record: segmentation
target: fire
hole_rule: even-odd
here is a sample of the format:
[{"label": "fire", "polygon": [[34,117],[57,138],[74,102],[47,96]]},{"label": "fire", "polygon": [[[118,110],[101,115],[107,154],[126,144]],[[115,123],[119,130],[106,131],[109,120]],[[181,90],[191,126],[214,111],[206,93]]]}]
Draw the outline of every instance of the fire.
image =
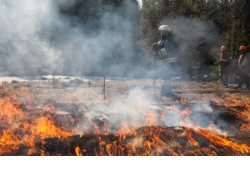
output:
[{"label": "fire", "polygon": [[37,117],[33,118],[29,113],[25,113],[22,107],[21,102],[16,101],[17,97],[13,96],[7,96],[6,100],[0,98],[0,104],[1,108],[0,113],[0,119],[4,129],[0,131],[0,154],[10,154],[14,151],[18,151],[22,146],[26,146],[27,149],[31,149],[34,148],[35,144],[40,141],[46,138],[50,138],[55,137],[61,139],[73,134],[69,130],[55,125],[52,116],[43,116],[43,112],[44,113],[48,111],[48,107],[46,105],[43,111],[35,113]]},{"label": "fire", "polygon": [[82,152],[80,148],[79,147],[78,145],[75,149],[76,155],[78,156],[82,156]]},{"label": "fire", "polygon": [[185,130],[189,143],[190,143],[196,146],[198,145],[198,143],[194,138],[189,128],[187,128],[186,131]]},{"label": "fire", "polygon": [[[137,114],[139,121],[129,120],[125,120],[121,115],[117,114],[110,118],[96,121],[88,111],[84,107],[77,116],[67,115],[60,115],[61,120],[66,122],[60,122],[56,114],[57,110],[54,105],[57,103],[62,103],[64,99],[59,99],[42,106],[38,106],[38,102],[29,95],[28,91],[20,89],[18,96],[9,92],[2,88],[0,93],[4,95],[0,100],[0,119],[1,123],[0,130],[0,155],[73,155],[82,156],[86,155],[113,156],[141,156],[164,155],[180,156],[187,155],[207,155],[211,156],[222,155],[250,155],[250,147],[246,144],[239,144],[230,139],[230,136],[219,128],[213,121],[207,126],[200,126],[195,123],[196,119],[192,110],[189,106],[190,102],[184,99],[165,106],[160,110],[148,109],[144,111],[143,106],[138,109],[135,107],[130,111]],[[231,115],[235,118],[235,122],[231,124],[233,129],[237,128],[240,131],[248,131],[250,120],[250,106],[245,102],[240,102],[237,100],[226,98],[225,103],[214,102],[214,106],[225,109],[225,113]],[[170,118],[173,111],[175,115],[179,115],[178,127],[165,126],[164,118]],[[87,103],[78,97],[73,99],[73,103],[78,103],[83,105]],[[111,103],[108,101],[95,100],[90,98],[90,102],[103,103],[107,106]],[[46,102],[44,99],[40,102]],[[70,100],[64,100],[68,103]]]},{"label": "fire", "polygon": [[227,137],[227,134],[222,132],[214,123],[210,123],[210,124],[207,129],[211,132],[212,132],[216,134],[218,134],[222,136]]},{"label": "fire", "polygon": [[239,145],[231,141],[229,141],[215,134],[203,129],[199,129],[199,133],[205,137],[211,142],[219,146],[224,147],[227,151],[231,150],[237,153],[242,154],[248,154],[250,150],[250,147],[244,144],[243,145]]},{"label": "fire", "polygon": [[0,113],[0,117],[2,121],[2,122],[11,124],[11,123],[19,118],[23,117],[24,114],[22,110],[17,108],[18,107],[21,105],[18,103],[12,103],[8,101],[7,102],[3,100],[0,99],[0,106],[1,108]]},{"label": "fire", "polygon": [[37,136],[41,137],[43,139],[47,138],[51,138],[55,137],[59,138],[59,139],[68,137],[69,136],[73,134],[69,132],[68,133],[66,129],[63,130],[57,127],[53,124],[53,119],[49,117],[43,117],[38,119],[33,123],[37,126],[36,127],[34,131],[34,135]]},{"label": "fire", "polygon": [[227,107],[227,112],[240,120],[237,122],[239,123],[240,129],[245,131],[250,130],[250,106],[248,102],[246,100],[242,99],[241,100],[233,99],[229,97],[225,97],[226,101],[225,103],[221,105],[221,104],[218,103],[217,105],[222,106],[222,105],[226,107]]}]

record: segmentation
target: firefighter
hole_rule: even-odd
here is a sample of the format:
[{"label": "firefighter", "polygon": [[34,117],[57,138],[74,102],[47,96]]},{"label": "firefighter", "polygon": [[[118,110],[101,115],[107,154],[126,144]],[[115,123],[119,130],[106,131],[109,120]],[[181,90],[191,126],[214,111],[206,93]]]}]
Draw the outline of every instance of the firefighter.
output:
[{"label": "firefighter", "polygon": [[224,87],[228,88],[228,76],[230,60],[229,54],[226,51],[226,46],[221,46],[221,52],[218,56],[217,61],[219,65],[219,76],[221,81]]},{"label": "firefighter", "polygon": [[154,55],[155,60],[159,60],[158,69],[159,71],[161,71],[156,74],[165,80],[161,89],[161,95],[165,95],[170,94],[172,93],[171,89],[171,85],[169,82],[174,74],[174,66],[176,62],[176,50],[177,46],[173,36],[171,32],[171,30],[170,26],[166,25],[161,25],[159,28],[159,33],[160,31],[161,38],[158,42],[154,43],[152,48]]},{"label": "firefighter", "polygon": [[241,88],[242,84],[244,83],[246,84],[246,88],[250,89],[249,88],[249,81],[250,65],[250,55],[246,53],[246,49],[248,49],[244,46],[240,46],[239,51],[240,51],[240,55],[238,60],[238,64],[239,76],[238,87],[236,88]]},{"label": "firefighter", "polygon": [[172,34],[171,33],[171,28],[167,25],[163,25],[159,27],[159,31],[161,36],[161,40],[153,44],[153,50],[158,59],[162,61],[163,62],[164,60],[167,61],[167,59],[171,58],[175,58],[176,54],[176,43]]}]

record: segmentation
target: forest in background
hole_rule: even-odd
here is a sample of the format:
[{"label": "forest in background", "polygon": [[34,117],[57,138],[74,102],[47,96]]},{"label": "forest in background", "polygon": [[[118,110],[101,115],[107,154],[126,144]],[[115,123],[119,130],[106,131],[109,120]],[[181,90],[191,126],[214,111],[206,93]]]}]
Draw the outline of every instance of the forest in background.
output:
[{"label": "forest in background", "polygon": [[[136,0],[74,0],[69,2],[65,0],[47,0],[32,7],[38,12],[30,16],[21,9],[28,6],[14,1],[7,1],[0,6],[2,12],[6,11],[12,17],[2,17],[0,23],[4,29],[0,42],[0,73],[6,75],[62,74],[75,75],[102,75],[104,71],[109,75],[126,76],[145,76],[144,72],[152,67],[153,60],[151,48],[153,43],[161,39],[157,28],[164,23],[170,25],[177,42],[179,50],[179,65],[190,77],[193,73],[193,69],[199,66],[203,58],[211,65],[216,65],[216,58],[221,45],[226,45],[235,63],[237,59],[239,46],[244,45],[250,50],[250,1],[246,0],[143,0],[141,8]],[[25,26],[25,22],[35,24],[34,29],[30,30]],[[31,0],[27,0],[24,2],[34,2]]]},{"label": "forest in background", "polygon": [[[250,46],[250,28],[249,24],[250,20],[250,1],[246,0],[143,0],[143,4],[141,12],[140,23],[142,27],[142,35],[138,45],[146,52],[150,52],[149,46],[160,38],[157,29],[161,24],[170,24],[179,42],[187,40],[186,38],[191,38],[192,42],[180,44],[182,46],[186,46],[182,52],[182,61],[181,65],[189,75],[192,75],[192,68],[203,62],[212,66],[216,64],[216,57],[219,52],[220,47],[223,45],[227,46],[228,53],[233,57],[232,66],[232,70],[236,63],[239,52],[238,50],[241,45],[245,45],[249,50]],[[204,27],[204,29],[198,30],[197,27]],[[203,26],[197,24],[196,22],[203,23]],[[178,28],[178,22],[182,22],[180,26]],[[206,56],[210,56],[210,58],[206,58]]]},{"label": "forest in background", "polygon": [[[127,18],[133,20],[133,32],[132,41],[137,46],[133,46],[135,54],[131,58],[131,64],[141,64],[143,62],[149,65],[151,60],[140,61],[142,52],[150,57],[152,44],[159,39],[158,27],[162,24],[170,24],[178,42],[186,38],[192,38],[192,43],[179,44],[187,47],[181,51],[183,62],[179,65],[187,72],[192,72],[192,68],[198,65],[200,61],[200,57],[204,57],[211,54],[211,60],[208,64],[214,65],[216,61],[215,57],[219,50],[220,46],[226,45],[231,56],[237,59],[238,51],[239,46],[244,45],[250,48],[249,38],[250,32],[250,28],[249,24],[250,18],[250,1],[244,0],[143,0],[141,9],[138,5],[138,1],[131,1],[134,14]],[[123,14],[127,12],[124,6],[125,0],[116,1],[108,0],[91,1],[86,0],[81,2],[72,8],[62,11],[63,13],[78,16],[84,22],[91,22],[90,26],[102,30],[98,22],[105,12],[117,12]],[[196,30],[197,22],[205,24],[205,28],[200,30]],[[84,10],[84,7],[92,7],[94,10]],[[190,53],[186,52],[191,49],[193,50]],[[190,37],[191,32],[195,37]],[[184,30],[179,28],[184,26]],[[119,22],[118,25],[113,27],[119,27]],[[185,28],[188,24],[190,27]]]},{"label": "forest in background", "polygon": [[177,18],[181,16],[195,20],[201,20],[205,22],[212,22],[220,36],[218,43],[218,45],[226,45],[231,55],[236,55],[239,46],[243,44],[250,48],[249,42],[250,30],[249,21],[250,23],[250,1],[246,0],[143,0],[143,6],[141,12],[140,23],[143,28],[142,43],[142,47],[145,47],[151,44],[157,39],[157,28],[163,21],[165,17],[172,18]]}]

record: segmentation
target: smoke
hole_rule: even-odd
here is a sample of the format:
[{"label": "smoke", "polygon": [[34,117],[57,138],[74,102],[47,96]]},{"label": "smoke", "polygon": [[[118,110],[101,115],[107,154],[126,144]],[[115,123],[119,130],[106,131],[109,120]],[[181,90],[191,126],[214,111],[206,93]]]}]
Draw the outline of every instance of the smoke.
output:
[{"label": "smoke", "polygon": [[[152,95],[146,90],[140,87],[137,87],[130,90],[128,93],[118,97],[110,97],[108,104],[101,101],[92,101],[92,103],[83,105],[81,109],[84,110],[84,118],[80,124],[77,133],[91,133],[95,129],[94,125],[98,126],[100,133],[117,133],[120,129],[124,132],[128,132],[134,129],[140,128],[144,126],[152,126],[181,127],[179,126],[194,128],[198,126],[210,130],[214,129],[209,127],[217,127],[222,132],[227,134],[230,129],[228,123],[219,116],[224,113],[224,111],[215,109],[209,100],[205,100],[198,104],[187,104],[177,103],[165,105],[156,103]],[[103,98],[96,91],[90,90],[85,91],[78,89],[85,98],[87,93],[89,97]],[[104,121],[108,123],[108,127],[102,126]],[[87,102],[87,98],[83,100]]]},{"label": "smoke", "polygon": [[[113,12],[107,12],[99,17],[86,20],[80,16],[87,11],[90,15],[94,4],[84,7],[79,17],[73,15],[61,13],[65,12],[79,2],[78,0],[69,1],[63,0],[45,0],[41,1],[29,0],[0,0],[0,28],[2,29],[0,35],[0,75],[29,75],[52,74],[83,75],[98,75],[135,76],[139,73],[145,77],[152,77],[154,73],[152,67],[148,69],[143,62],[150,57],[139,55],[135,50],[135,34],[139,34],[139,28],[134,17],[138,14],[130,1],[126,1],[124,7]],[[191,19],[180,17],[175,19],[170,18],[166,18],[159,24],[166,24],[170,25],[175,35],[178,46],[178,70],[174,71],[176,76],[182,76],[190,72],[190,69],[198,62],[202,62],[201,57],[197,57],[197,46],[203,43],[210,47],[206,53],[213,58],[215,58],[216,43],[218,38],[215,27],[212,23],[208,23],[195,19]],[[153,113],[157,113],[160,108],[152,107],[152,98],[142,89],[133,89],[131,92],[118,100],[112,101],[110,105],[102,104],[91,105],[85,108],[92,118],[100,118],[99,116],[110,120],[117,115],[123,120],[129,123],[144,124],[145,118],[145,114],[153,109]],[[168,112],[168,116],[161,121],[167,125],[176,125],[180,124],[181,115],[173,110]],[[161,71],[163,67],[158,67],[156,74]],[[170,68],[165,74],[171,73]],[[190,76],[195,74],[192,70]]]},{"label": "smoke", "polygon": [[[84,132],[94,130],[89,124],[89,120],[93,121],[97,123],[105,120],[112,125],[113,131],[108,131],[114,133],[121,129],[126,128],[126,126],[130,126],[132,130],[140,127],[148,125],[147,121],[147,114],[151,113],[156,114],[157,107],[152,106],[153,98],[149,95],[147,91],[139,87],[135,87],[137,88],[132,89],[126,94],[121,97],[112,97],[108,104],[101,102],[96,102],[88,105],[84,105],[83,109],[85,109],[86,114],[87,118],[79,125],[80,127],[78,132]],[[92,91],[93,95],[96,93]]]},{"label": "smoke", "polygon": [[1,30],[0,47],[0,66],[2,74],[12,74],[20,72],[20,74],[24,74],[24,72],[28,70],[30,71],[39,69],[39,67],[47,67],[53,65],[57,62],[61,62],[60,55],[61,52],[55,49],[47,40],[42,38],[43,30],[45,28],[49,29],[53,23],[52,22],[51,18],[56,16],[48,5],[49,1],[45,0],[45,1],[38,2],[27,0],[19,1],[15,1],[12,0],[8,1],[1,1],[0,8],[1,13],[0,22],[0,27],[4,30]]},{"label": "smoke", "polygon": [[[174,76],[179,76],[186,77],[188,80],[197,75],[197,71],[195,71],[195,68],[203,67],[205,64],[205,71],[212,63],[213,65],[216,60],[218,49],[219,35],[214,24],[208,21],[203,21],[197,18],[190,18],[179,16],[174,18],[170,17],[163,18],[159,25],[169,25],[171,28],[171,32],[174,36],[177,43],[177,54],[178,60],[175,68],[168,67],[170,68],[165,69],[160,66],[158,68],[157,73],[161,73],[164,69],[165,76],[169,73],[174,72]],[[159,37],[160,40],[160,34]]]},{"label": "smoke", "polygon": [[[118,8],[104,13],[102,8],[96,8],[98,1],[85,4],[82,8],[79,0],[65,1],[67,0],[46,0],[39,2],[32,0],[22,0],[18,1],[10,0],[1,0],[0,7],[0,26],[2,29],[0,36],[0,75],[38,75],[53,74],[76,75],[97,75],[126,76],[132,77],[136,76],[145,77],[153,77],[153,58],[143,54],[137,49],[136,44],[140,34],[138,7],[130,1],[125,1],[123,7]],[[198,62],[202,62],[197,55],[196,51],[199,40],[210,46],[208,49],[210,55],[214,58],[215,43],[218,37],[213,23],[206,23],[196,19],[191,19],[180,17],[175,19],[169,18],[164,18],[160,24],[167,24],[171,26],[178,42],[178,53],[179,67],[176,67],[174,71],[178,76],[191,75],[195,75],[190,69]],[[74,14],[69,12],[76,4],[79,8]],[[158,67],[157,73],[163,70],[163,67]],[[147,67],[151,62],[151,68]],[[166,70],[172,70],[171,67]]]},{"label": "smoke", "polygon": [[50,0],[37,1],[33,0],[22,0],[18,1],[12,0],[1,0],[0,7],[0,27],[2,28],[0,36],[0,75],[21,75],[54,74],[63,74],[74,75],[89,74],[96,75],[106,73],[113,75],[123,75],[136,63],[132,63],[131,59],[136,57],[134,36],[137,31],[135,20],[130,19],[137,14],[135,5],[132,5],[130,1],[126,1],[124,7],[114,12],[108,11],[97,18],[92,18],[91,13],[96,10],[94,8],[95,2],[85,5],[88,7],[83,7],[83,14],[90,14],[88,21],[80,15],[76,16],[62,13],[73,7],[81,1],[75,0],[73,1],[59,0],[54,1]]}]

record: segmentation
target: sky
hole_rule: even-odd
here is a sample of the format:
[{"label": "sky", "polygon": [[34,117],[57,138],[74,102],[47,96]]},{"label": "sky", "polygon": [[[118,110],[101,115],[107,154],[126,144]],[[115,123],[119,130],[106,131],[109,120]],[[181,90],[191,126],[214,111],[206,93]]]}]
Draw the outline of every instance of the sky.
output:
[{"label": "sky", "polygon": [[142,0],[138,0],[140,7],[142,6]]}]

